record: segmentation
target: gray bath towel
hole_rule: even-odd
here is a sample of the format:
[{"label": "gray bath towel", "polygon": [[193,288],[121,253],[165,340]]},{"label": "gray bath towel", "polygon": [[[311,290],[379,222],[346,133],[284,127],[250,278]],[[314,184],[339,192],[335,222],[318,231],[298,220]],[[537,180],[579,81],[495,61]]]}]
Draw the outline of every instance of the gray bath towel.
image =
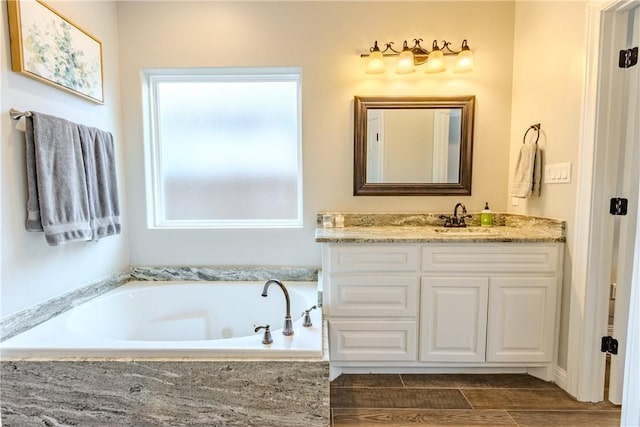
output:
[{"label": "gray bath towel", "polygon": [[32,112],[32,117],[26,117],[26,153],[28,186],[27,219],[27,231],[44,231],[46,240],[52,246],[79,241],[91,240],[90,216],[86,177],[80,140],[77,125],[60,118],[39,113]]},{"label": "gray bath towel", "polygon": [[115,164],[115,152],[112,134],[96,128],[78,125],[87,179],[87,184],[90,216],[91,220],[92,239],[96,240],[106,236],[119,234],[121,230],[118,194]]},{"label": "gray bath towel", "polygon": [[28,231],[44,231],[46,241],[53,246],[80,241],[98,240],[99,238],[120,233],[121,229],[113,137],[110,133],[33,111],[32,116],[26,118],[26,153],[28,194],[26,227]]},{"label": "gray bath towel", "polygon": [[521,198],[536,197],[540,196],[542,159],[542,154],[536,142],[532,141],[526,141],[521,147],[514,172],[513,180],[511,185],[510,194],[513,197]]}]

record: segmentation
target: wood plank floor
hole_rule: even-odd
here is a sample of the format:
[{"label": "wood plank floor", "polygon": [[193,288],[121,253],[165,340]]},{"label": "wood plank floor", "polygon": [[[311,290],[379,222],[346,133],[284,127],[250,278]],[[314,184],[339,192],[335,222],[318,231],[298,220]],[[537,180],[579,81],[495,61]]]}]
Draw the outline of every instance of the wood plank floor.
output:
[{"label": "wood plank floor", "polygon": [[331,405],[332,427],[351,426],[523,426],[531,427],[554,426],[577,426],[581,427],[620,426],[620,407],[607,402],[593,403],[578,402],[555,385],[524,374],[461,375],[455,374],[431,374],[427,375],[407,374],[359,375],[341,375],[331,383]]}]

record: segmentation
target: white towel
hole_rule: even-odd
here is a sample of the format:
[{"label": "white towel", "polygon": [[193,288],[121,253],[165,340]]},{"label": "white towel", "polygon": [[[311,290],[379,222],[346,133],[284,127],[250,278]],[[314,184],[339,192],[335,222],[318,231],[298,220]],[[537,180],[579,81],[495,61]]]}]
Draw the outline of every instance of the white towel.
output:
[{"label": "white towel", "polygon": [[514,172],[513,180],[510,191],[510,196],[519,198],[540,197],[541,181],[542,153],[535,141],[527,141],[522,144]]}]

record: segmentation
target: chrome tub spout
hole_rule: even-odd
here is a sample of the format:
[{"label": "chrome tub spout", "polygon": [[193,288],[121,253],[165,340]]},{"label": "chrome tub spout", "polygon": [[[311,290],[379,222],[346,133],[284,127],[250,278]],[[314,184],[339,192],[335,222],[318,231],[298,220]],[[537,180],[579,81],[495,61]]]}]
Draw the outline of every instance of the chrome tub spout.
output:
[{"label": "chrome tub spout", "polygon": [[295,334],[292,327],[292,323],[290,311],[290,299],[289,294],[285,286],[280,281],[276,280],[268,280],[265,284],[263,289],[262,296],[267,298],[267,293],[269,286],[273,283],[277,284],[282,290],[284,294],[286,302],[286,313],[284,321],[283,335],[288,336]]}]

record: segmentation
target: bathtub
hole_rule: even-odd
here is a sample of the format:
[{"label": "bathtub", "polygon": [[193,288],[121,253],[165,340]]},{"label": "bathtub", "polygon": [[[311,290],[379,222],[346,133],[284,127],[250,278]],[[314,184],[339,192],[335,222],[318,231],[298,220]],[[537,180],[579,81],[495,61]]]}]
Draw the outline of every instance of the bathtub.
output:
[{"label": "bathtub", "polygon": [[[238,358],[323,358],[323,322],[320,308],[310,311],[313,327],[303,327],[303,311],[317,304],[317,282],[284,282],[290,295],[294,333],[291,337],[282,334],[285,312],[285,298],[281,289],[275,284],[270,285],[267,298],[261,296],[264,282],[166,282],[132,281],[59,315],[0,344],[2,358],[109,357],[144,357],[165,358],[169,357]],[[254,332],[255,325],[271,325],[272,344],[262,344],[263,331]]]}]

